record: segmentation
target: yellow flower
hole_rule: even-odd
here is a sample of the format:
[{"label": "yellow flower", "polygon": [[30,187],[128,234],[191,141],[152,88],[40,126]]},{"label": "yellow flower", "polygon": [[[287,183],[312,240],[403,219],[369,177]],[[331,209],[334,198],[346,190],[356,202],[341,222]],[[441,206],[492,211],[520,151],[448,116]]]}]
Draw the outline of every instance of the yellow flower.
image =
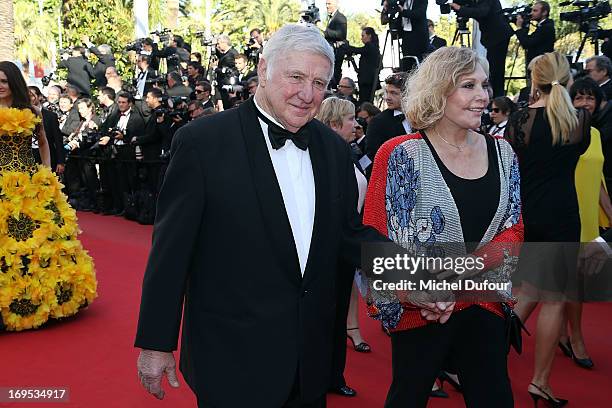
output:
[{"label": "yellow flower", "polygon": [[27,134],[33,132],[37,124],[41,121],[39,117],[30,110],[28,109],[4,108],[0,108],[0,134],[5,135],[14,136],[20,134]]}]

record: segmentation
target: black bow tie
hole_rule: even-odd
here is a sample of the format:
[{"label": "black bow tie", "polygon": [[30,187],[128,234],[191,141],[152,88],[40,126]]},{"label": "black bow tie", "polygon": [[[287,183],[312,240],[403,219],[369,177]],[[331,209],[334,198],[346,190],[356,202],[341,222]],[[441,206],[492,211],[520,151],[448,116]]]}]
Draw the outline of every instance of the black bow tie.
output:
[{"label": "black bow tie", "polygon": [[291,140],[298,148],[305,151],[308,147],[310,137],[310,133],[305,126],[299,129],[296,133],[292,133],[274,123],[256,108],[258,117],[264,121],[268,126],[268,136],[271,144],[274,149],[277,150],[284,146],[287,140]]}]

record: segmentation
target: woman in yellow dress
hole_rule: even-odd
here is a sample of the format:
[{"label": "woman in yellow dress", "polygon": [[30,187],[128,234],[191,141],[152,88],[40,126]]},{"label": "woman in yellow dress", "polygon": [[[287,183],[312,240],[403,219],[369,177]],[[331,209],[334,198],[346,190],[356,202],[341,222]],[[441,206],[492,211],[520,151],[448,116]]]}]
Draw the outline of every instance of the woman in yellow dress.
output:
[{"label": "woman in yellow dress", "polygon": [[[2,61],[0,65],[0,330],[16,331],[37,328],[51,318],[61,318],[69,316],[91,303],[96,296],[97,284],[92,260],[77,239],[78,228],[75,211],[67,204],[65,195],[61,192],[62,186],[49,168],[50,162],[49,148],[40,118],[40,113],[31,106],[28,89],[19,69],[12,62]],[[37,136],[43,166],[36,165],[31,149],[32,133]]]},{"label": "woman in yellow dress", "polygon": [[[603,172],[604,159],[600,134],[598,130],[591,127],[591,145],[580,158],[575,171],[575,181],[579,207],[581,226],[581,242],[589,242],[600,235],[599,227],[609,227],[609,221],[612,217],[612,205],[606,190]],[[566,317],[571,334],[567,336],[568,324],[565,324],[559,346],[565,355],[573,359],[578,366],[589,369],[594,365],[587,353],[581,328],[582,312],[582,302],[568,302],[566,308]],[[599,86],[590,78],[584,78],[576,81],[571,87],[570,92],[574,107],[587,109],[591,115],[595,114],[604,96]]]}]

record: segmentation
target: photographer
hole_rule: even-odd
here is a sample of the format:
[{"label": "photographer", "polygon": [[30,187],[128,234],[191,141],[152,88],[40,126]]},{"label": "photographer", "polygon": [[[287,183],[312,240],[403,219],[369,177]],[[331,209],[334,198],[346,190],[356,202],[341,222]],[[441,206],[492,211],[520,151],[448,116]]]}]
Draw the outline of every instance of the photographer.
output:
[{"label": "photographer", "polygon": [[115,58],[109,45],[103,44],[98,47],[91,43],[88,35],[82,35],[82,41],[88,48],[90,52],[96,56],[99,59],[93,67],[93,69],[95,80],[95,87],[101,87],[107,84],[105,76],[106,68],[110,66],[115,66]]},{"label": "photographer", "polygon": [[91,89],[91,79],[95,78],[94,70],[91,64],[84,56],[84,51],[83,47],[74,47],[70,56],[68,53],[64,53],[58,67],[68,69],[67,82],[70,84],[75,86],[81,94],[89,96]]},{"label": "photographer", "polygon": [[124,197],[133,191],[135,176],[135,148],[129,142],[133,136],[143,135],[145,124],[143,118],[137,110],[133,109],[134,99],[131,94],[124,92],[119,92],[116,99],[118,111],[107,119],[102,129],[103,133],[108,133],[112,135],[102,137],[99,145],[112,145],[114,159],[110,162],[101,178],[102,189],[110,193],[112,198],[112,212],[119,214],[125,209]]},{"label": "photographer", "polygon": [[263,50],[264,39],[261,31],[258,27],[250,31],[250,38],[245,48],[245,53],[247,56],[248,60],[252,62],[253,66],[258,66],[259,58]]},{"label": "photographer", "polygon": [[116,102],[115,104],[116,92],[112,88],[108,87],[102,87],[99,91],[97,98],[100,107],[102,111],[100,115],[101,122],[103,127],[108,127],[105,124],[108,118],[112,116],[117,114],[118,108]]},{"label": "photographer", "polygon": [[[182,37],[178,35],[172,35],[168,46],[163,48],[159,51],[157,56],[162,58],[166,58],[168,72],[179,71],[180,73],[180,67],[181,62],[187,63],[190,59],[190,53],[184,47],[184,41]],[[156,34],[155,37],[159,38]]]},{"label": "photographer", "polygon": [[612,99],[612,83],[611,79],[612,75],[612,62],[607,56],[594,56],[586,60],[585,68],[585,72],[599,85],[603,92],[606,100]]},{"label": "photographer", "polygon": [[179,73],[175,71],[167,73],[167,81],[168,87],[166,91],[167,95],[171,97],[185,97],[189,98],[193,91],[190,87],[183,85],[183,79]]},{"label": "photographer", "polygon": [[326,5],[329,18],[328,25],[324,32],[325,39],[330,43],[334,49],[335,61],[333,78],[329,85],[331,88],[335,88],[339,83],[342,76],[342,65],[344,57],[344,51],[343,47],[346,43],[347,35],[347,19],[338,9],[338,0],[327,0]]},{"label": "photographer", "polygon": [[96,195],[99,184],[96,168],[89,149],[98,141],[98,129],[100,125],[100,121],[94,111],[94,105],[90,99],[85,98],[79,100],[77,103],[78,110],[81,120],[77,129],[68,136],[64,147],[69,153],[66,161],[65,176],[66,185],[71,198],[76,200],[77,204],[77,209],[83,211],[92,211],[97,212]]},{"label": "photographer", "polygon": [[211,84],[207,81],[201,81],[196,84],[194,92],[197,101],[201,102],[204,108],[214,108],[215,104],[213,101],[211,96],[212,88]]},{"label": "photographer", "polygon": [[160,53],[157,44],[150,38],[146,38],[142,40],[141,50],[139,52],[140,55],[144,55],[149,56],[150,68],[156,71],[160,70],[159,69],[159,65]]},{"label": "photographer", "polygon": [[534,5],[531,11],[531,20],[537,23],[536,29],[529,35],[529,21],[525,21],[520,13],[516,18],[516,25],[518,28],[515,33],[520,44],[525,50],[525,66],[527,67],[532,59],[544,53],[554,51],[555,35],[554,21],[549,18],[550,10],[550,5],[545,1],[537,1]]},{"label": "photographer", "polygon": [[416,65],[416,61],[412,57],[416,57],[420,62],[429,48],[429,39],[426,14],[427,8],[427,0],[385,0],[383,3],[383,8],[381,16],[381,24],[390,24],[390,29],[395,29],[399,31],[402,40],[401,47],[403,57],[400,66],[400,70],[404,72],[408,72]]},{"label": "photographer", "polygon": [[235,62],[235,58],[238,54],[238,52],[232,45],[230,37],[224,34],[219,36],[216,46],[216,50],[215,54],[218,60],[217,65],[217,70],[220,70],[224,68],[228,68],[234,70],[236,67]]},{"label": "photographer", "polygon": [[137,56],[137,68],[135,72],[134,85],[136,89],[136,99],[141,99],[146,96],[148,91],[153,88],[154,82],[153,82],[157,77],[157,72],[150,67],[150,57],[142,54]]},{"label": "photographer", "polygon": [[356,86],[354,80],[348,77],[343,77],[340,81],[337,88],[338,88],[336,96],[342,99],[350,101],[357,109],[358,103],[354,96],[356,90]]},{"label": "photographer", "polygon": [[187,79],[189,86],[193,89],[197,83],[205,79],[205,71],[201,64],[195,61],[191,61],[187,63]]},{"label": "photographer", "polygon": [[451,3],[451,8],[456,12],[457,16],[468,18],[474,18],[479,24],[479,28],[481,32],[481,43],[487,50],[487,57],[490,72],[489,79],[495,97],[504,95],[504,86],[505,60],[507,53],[509,41],[513,31],[501,12],[502,8],[499,0],[473,0],[474,2],[467,5],[462,5],[455,3]]},{"label": "photographer", "polygon": [[348,51],[352,54],[360,54],[358,74],[359,96],[359,102],[360,106],[364,102],[372,102],[373,92],[374,85],[379,86],[379,82],[377,76],[379,67],[381,60],[378,36],[372,27],[363,27],[361,34],[361,39],[364,45],[363,47],[359,47],[349,46]]}]

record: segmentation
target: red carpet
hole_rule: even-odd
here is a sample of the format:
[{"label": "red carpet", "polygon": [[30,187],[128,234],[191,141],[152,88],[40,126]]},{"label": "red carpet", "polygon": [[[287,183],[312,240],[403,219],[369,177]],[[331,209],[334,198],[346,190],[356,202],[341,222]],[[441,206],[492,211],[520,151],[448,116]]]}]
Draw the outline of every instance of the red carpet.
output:
[{"label": "red carpet", "polygon": [[[116,217],[106,217],[85,213],[79,213],[82,241],[96,262],[99,285],[99,297],[88,309],[80,312],[76,317],[49,324],[41,330],[17,333],[0,333],[0,387],[67,387],[70,392],[70,403],[0,403],[1,407],[81,407],[86,408],[195,407],[195,400],[183,381],[177,391],[165,384],[166,398],[161,402],[150,396],[139,385],[135,369],[138,350],[132,347],[137,317],[142,276],[150,243],[151,229]],[[569,407],[602,408],[612,406],[608,400],[612,374],[612,327],[610,320],[612,304],[592,304],[586,306],[584,312],[584,329],[588,349],[597,367],[591,371],[580,369],[558,352],[551,384],[559,395],[570,400]],[[390,379],[390,352],[389,339],[381,332],[378,323],[364,316],[361,320],[362,333],[374,350],[371,354],[360,354],[349,350],[346,376],[348,383],[358,391],[358,396],[352,399],[330,396],[328,406],[332,408],[375,408],[382,407]],[[525,353],[521,357],[511,354],[510,370],[517,408],[531,407],[532,403],[526,392],[533,364],[533,338],[526,338]],[[429,407],[439,408],[464,407],[461,396],[446,386],[452,397],[448,400],[431,400]],[[528,328],[533,329],[536,319],[532,319]]]}]

